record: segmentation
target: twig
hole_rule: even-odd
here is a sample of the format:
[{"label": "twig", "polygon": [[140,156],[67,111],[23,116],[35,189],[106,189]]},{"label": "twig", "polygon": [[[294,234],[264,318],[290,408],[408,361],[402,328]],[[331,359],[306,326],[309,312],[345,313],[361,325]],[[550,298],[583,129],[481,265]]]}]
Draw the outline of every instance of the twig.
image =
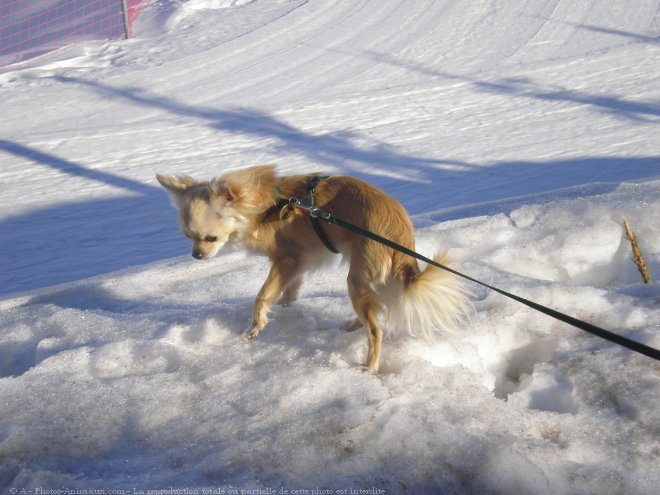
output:
[{"label": "twig", "polygon": [[633,259],[639,270],[641,274],[645,284],[649,284],[652,282],[652,278],[650,274],[647,266],[640,249],[636,238],[634,235],[626,218],[624,216],[623,221],[627,239],[630,241],[632,247],[633,255]]}]

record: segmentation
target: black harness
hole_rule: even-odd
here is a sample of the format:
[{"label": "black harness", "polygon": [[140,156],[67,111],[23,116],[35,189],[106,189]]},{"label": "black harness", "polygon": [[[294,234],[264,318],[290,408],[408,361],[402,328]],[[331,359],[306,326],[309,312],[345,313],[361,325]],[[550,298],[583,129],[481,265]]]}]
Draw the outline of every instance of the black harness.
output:
[{"label": "black harness", "polygon": [[[314,204],[315,202],[314,197],[315,189],[321,181],[326,179],[330,176],[315,176],[308,180],[307,185],[306,204],[296,201],[296,206],[302,207],[308,210],[315,209]],[[310,215],[310,221],[315,232],[320,240],[328,250],[335,254],[339,254],[339,252],[330,241],[324,231],[318,218]],[[276,203],[264,213],[264,219],[269,217],[278,211],[282,212],[284,208],[293,208],[292,202],[295,198],[286,199],[281,197],[278,189]],[[281,212],[279,217],[282,218]]]},{"label": "black harness", "polygon": [[[310,220],[315,232],[321,241],[328,250],[335,254],[339,254],[339,252],[330,241],[326,235],[322,227],[318,218],[310,215]],[[326,179],[330,176],[315,176],[308,180],[306,201],[309,208],[314,208],[314,193],[316,188],[321,181]]]}]

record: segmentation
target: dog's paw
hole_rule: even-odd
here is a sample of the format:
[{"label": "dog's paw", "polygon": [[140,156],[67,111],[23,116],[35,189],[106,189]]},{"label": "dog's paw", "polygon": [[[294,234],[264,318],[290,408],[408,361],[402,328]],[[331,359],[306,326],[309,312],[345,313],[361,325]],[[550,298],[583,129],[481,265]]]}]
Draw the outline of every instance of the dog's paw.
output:
[{"label": "dog's paw", "polygon": [[258,336],[262,329],[261,329],[257,327],[251,327],[246,330],[242,335],[242,339],[244,342],[248,342]]},{"label": "dog's paw", "polygon": [[379,374],[379,369],[378,367],[374,368],[370,368],[367,364],[365,364],[358,367],[358,369],[362,372],[366,374],[377,375]]},{"label": "dog's paw", "polygon": [[288,306],[294,303],[298,298],[298,290],[292,290],[286,289],[282,294],[275,304],[282,306]]},{"label": "dog's paw", "polygon": [[357,318],[353,319],[355,320],[350,320],[340,327],[343,330],[347,332],[351,332],[355,331],[359,329],[363,326],[362,322]]},{"label": "dog's paw", "polygon": [[276,303],[278,305],[284,307],[290,306],[290,305],[295,301],[283,295]]}]

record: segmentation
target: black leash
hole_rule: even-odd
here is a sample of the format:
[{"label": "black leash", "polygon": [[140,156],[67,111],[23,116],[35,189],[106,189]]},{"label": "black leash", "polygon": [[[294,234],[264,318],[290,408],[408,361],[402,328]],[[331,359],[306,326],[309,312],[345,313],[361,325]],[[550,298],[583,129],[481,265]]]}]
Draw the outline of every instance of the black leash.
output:
[{"label": "black leash", "polygon": [[289,201],[289,205],[308,210],[311,219],[322,220],[327,223],[341,227],[380,243],[390,248],[429,264],[447,271],[472,282],[487,288],[549,316],[609,341],[617,344],[656,360],[660,361],[660,350],[651,347],[627,338],[565,314],[498,288],[480,281],[417,253],[416,252],[378,235],[370,231],[354,225],[311,205],[302,203],[296,198],[292,197]]}]

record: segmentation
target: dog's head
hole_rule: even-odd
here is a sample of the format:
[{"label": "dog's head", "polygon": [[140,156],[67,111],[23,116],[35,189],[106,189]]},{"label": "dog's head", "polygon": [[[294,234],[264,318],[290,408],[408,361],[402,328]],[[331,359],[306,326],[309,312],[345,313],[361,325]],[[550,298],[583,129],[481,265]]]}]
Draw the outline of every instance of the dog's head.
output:
[{"label": "dog's head", "polygon": [[178,210],[180,227],[184,235],[193,241],[192,256],[198,259],[207,259],[215,256],[225,243],[243,234],[251,216],[260,211],[272,195],[275,166],[268,165],[253,167],[235,172],[231,172],[210,181],[199,181],[189,176],[181,176],[175,177],[157,174],[157,180],[171,195],[173,203]]}]

